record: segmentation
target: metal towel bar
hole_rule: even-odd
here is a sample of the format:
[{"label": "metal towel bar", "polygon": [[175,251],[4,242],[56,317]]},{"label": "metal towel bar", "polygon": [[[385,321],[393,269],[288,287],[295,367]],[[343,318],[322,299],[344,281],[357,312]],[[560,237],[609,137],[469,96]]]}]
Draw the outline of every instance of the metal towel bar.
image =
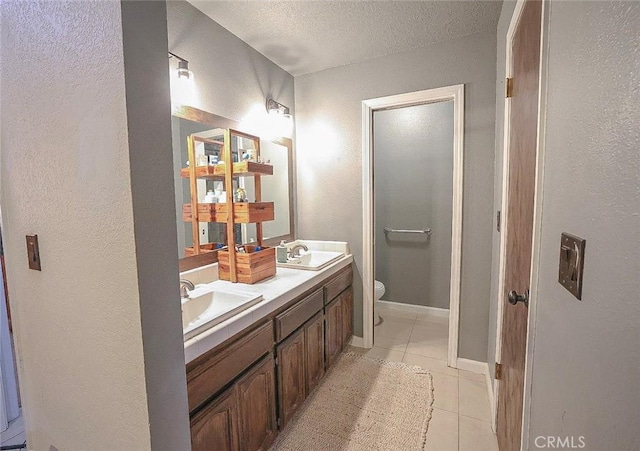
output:
[{"label": "metal towel bar", "polygon": [[385,234],[392,233],[398,233],[419,234],[424,234],[431,235],[432,231],[430,228],[419,230],[396,229],[385,228],[383,229]]}]

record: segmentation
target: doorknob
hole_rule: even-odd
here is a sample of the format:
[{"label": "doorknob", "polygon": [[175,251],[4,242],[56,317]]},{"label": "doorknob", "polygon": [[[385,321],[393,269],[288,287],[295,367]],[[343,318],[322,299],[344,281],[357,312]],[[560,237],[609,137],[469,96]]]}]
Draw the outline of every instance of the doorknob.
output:
[{"label": "doorknob", "polygon": [[519,302],[523,302],[526,307],[528,307],[529,295],[529,289],[525,290],[525,291],[523,295],[519,295],[515,290],[511,290],[508,294],[508,300],[510,304],[515,305]]}]

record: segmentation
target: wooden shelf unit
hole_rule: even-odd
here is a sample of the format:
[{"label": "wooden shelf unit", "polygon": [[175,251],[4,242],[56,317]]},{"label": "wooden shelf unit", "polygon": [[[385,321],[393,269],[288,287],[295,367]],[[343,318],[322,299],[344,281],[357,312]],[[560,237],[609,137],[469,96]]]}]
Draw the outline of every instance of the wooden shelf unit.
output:
[{"label": "wooden shelf unit", "polygon": [[[273,165],[247,161],[237,163],[233,163],[233,177],[246,177],[268,175],[273,175]],[[226,172],[226,165],[222,162],[221,164],[205,166],[197,166],[195,173],[197,178],[201,179],[224,180]],[[181,178],[190,178],[190,168],[181,168]]]},{"label": "wooden shelf unit", "polygon": [[[232,129],[225,129],[223,141],[212,141],[190,135],[188,141],[189,167],[181,169],[180,176],[190,180],[191,203],[183,205],[183,220],[192,224],[193,247],[188,248],[191,256],[214,251],[206,245],[199,245],[199,222],[213,222],[226,223],[228,249],[218,250],[219,272],[220,279],[233,282],[254,283],[276,275],[275,248],[263,248],[263,237],[262,222],[274,220],[274,202],[262,202],[261,176],[273,174],[273,165],[247,161],[196,167],[195,141],[204,141],[222,145],[222,162],[233,162],[232,141],[235,137],[252,141],[256,157],[260,156],[260,138]],[[227,196],[226,203],[198,203],[197,179],[223,180]],[[234,224],[256,223],[257,245],[263,249],[255,251],[256,245],[245,245],[246,253],[238,253],[235,249],[236,237]],[[234,202],[233,179],[240,177],[254,177],[255,202]]]}]

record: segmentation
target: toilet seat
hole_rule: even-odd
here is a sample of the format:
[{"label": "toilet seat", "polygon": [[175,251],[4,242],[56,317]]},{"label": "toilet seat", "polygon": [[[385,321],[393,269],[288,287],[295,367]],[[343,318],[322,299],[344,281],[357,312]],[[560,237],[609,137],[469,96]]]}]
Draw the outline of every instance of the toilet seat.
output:
[{"label": "toilet seat", "polygon": [[378,300],[384,295],[385,291],[385,287],[383,283],[379,281],[375,280],[375,299]]}]

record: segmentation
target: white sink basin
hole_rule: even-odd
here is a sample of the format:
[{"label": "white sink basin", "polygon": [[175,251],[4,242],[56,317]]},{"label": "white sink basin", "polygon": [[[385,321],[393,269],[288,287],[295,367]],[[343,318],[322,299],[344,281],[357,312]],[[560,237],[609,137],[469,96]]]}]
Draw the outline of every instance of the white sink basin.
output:
[{"label": "white sink basin", "polygon": [[218,290],[212,291],[205,291],[204,294],[200,288],[191,293],[193,297],[182,300],[182,314],[184,339],[186,340],[198,334],[204,330],[214,326],[224,321],[261,301],[263,298],[262,294],[250,293],[227,292]]},{"label": "white sink basin", "polygon": [[286,263],[277,263],[277,266],[295,269],[312,270],[316,271],[320,270],[344,256],[344,252],[314,251],[303,251],[300,258],[290,260]]}]

